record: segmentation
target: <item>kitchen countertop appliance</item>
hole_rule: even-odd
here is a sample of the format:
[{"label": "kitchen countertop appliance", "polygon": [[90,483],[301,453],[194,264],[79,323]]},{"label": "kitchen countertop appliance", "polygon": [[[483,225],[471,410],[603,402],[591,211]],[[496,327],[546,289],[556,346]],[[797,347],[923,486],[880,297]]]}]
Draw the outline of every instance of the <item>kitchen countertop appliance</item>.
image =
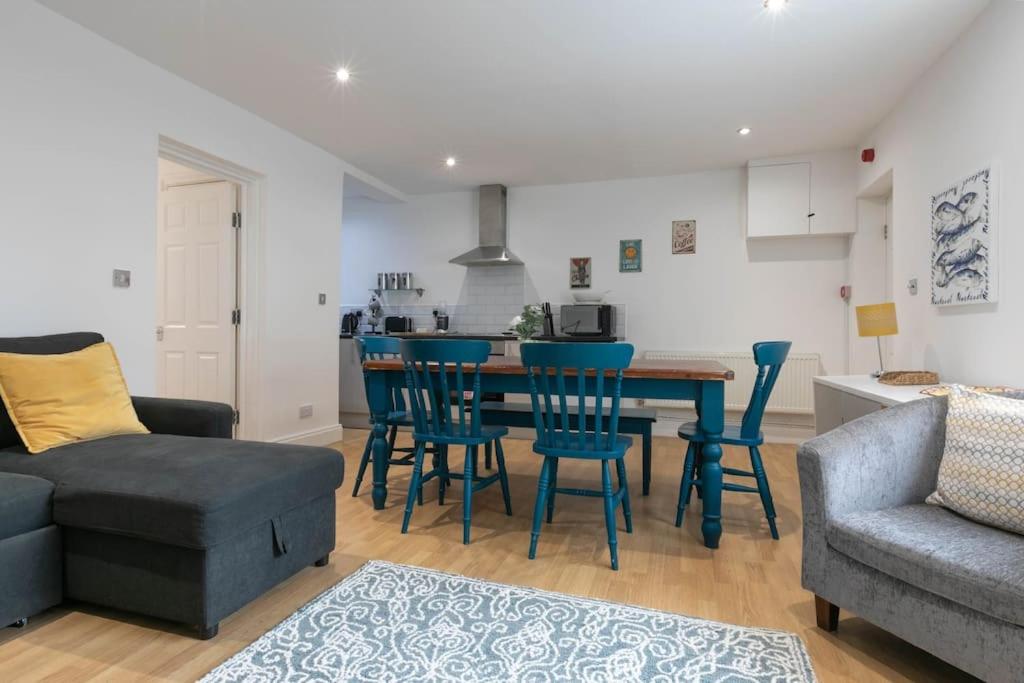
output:
[{"label": "kitchen countertop appliance", "polygon": [[341,334],[353,334],[357,333],[362,315],[362,311],[351,311],[351,312],[343,314],[341,321]]},{"label": "kitchen countertop appliance", "polygon": [[590,336],[611,337],[615,335],[615,307],[608,304],[573,304],[560,306],[560,330],[562,334],[573,336]]},{"label": "kitchen countertop appliance", "polygon": [[396,333],[406,333],[413,331],[413,322],[411,317],[403,316],[387,316],[384,320],[384,330],[385,334]]}]

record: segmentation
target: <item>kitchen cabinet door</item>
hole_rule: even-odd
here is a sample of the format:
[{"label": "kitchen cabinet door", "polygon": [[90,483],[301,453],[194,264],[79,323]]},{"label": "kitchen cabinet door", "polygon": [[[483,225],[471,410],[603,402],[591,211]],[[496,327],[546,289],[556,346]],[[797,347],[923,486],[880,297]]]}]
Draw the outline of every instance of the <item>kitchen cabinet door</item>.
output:
[{"label": "kitchen cabinet door", "polygon": [[[350,338],[341,338],[339,342],[340,361],[339,366],[339,412],[346,418],[350,426],[365,428],[369,413],[366,400],[365,387],[361,362],[355,340]],[[346,419],[341,421],[345,425]]]},{"label": "kitchen cabinet door", "polygon": [[769,165],[748,166],[747,211],[747,238],[806,235],[810,233],[810,163],[800,162]]}]

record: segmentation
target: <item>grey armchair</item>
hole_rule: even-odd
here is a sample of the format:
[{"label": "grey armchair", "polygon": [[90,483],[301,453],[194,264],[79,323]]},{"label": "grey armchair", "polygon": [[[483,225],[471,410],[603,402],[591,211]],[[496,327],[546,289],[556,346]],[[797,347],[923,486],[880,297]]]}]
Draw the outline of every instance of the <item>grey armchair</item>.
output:
[{"label": "grey armchair", "polygon": [[1018,680],[1024,670],[1024,537],[978,524],[945,509],[923,502],[934,490],[945,439],[946,399],[930,398],[886,409],[852,422],[803,444],[797,453],[804,516],[802,585],[815,594],[817,626],[832,632],[838,628],[839,608],[846,609],[974,675],[990,681]]}]

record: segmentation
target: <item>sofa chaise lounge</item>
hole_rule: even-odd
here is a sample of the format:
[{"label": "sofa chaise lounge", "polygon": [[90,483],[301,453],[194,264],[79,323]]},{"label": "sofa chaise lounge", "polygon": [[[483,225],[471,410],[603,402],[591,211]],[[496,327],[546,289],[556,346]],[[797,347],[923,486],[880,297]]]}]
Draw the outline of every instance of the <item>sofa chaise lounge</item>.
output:
[{"label": "sofa chaise lounge", "polygon": [[[232,440],[232,408],[221,403],[132,397],[137,415],[152,434],[115,436],[62,446],[36,455],[28,454],[0,403],[0,471],[44,479],[52,485],[52,521],[60,530],[64,597],[193,625],[203,639],[216,636],[220,620],[309,564],[325,565],[335,544],[335,491],[343,479],[343,458],[333,449]],[[41,337],[0,339],[0,352],[53,354],[79,350],[104,339],[96,333],[73,333]],[[25,602],[30,606],[53,600],[51,585],[46,599]],[[0,575],[0,587],[10,580]]]}]

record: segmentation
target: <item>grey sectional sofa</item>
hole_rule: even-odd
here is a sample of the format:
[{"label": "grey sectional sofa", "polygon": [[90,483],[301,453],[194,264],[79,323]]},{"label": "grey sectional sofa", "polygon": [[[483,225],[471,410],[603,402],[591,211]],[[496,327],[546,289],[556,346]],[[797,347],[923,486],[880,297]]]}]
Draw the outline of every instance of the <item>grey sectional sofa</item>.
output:
[{"label": "grey sectional sofa", "polygon": [[868,415],[803,444],[797,453],[804,519],[802,584],[816,596],[818,626],[830,631],[837,629],[839,608],[852,612],[948,662],[987,681],[1021,680],[1024,670],[1024,536],[978,524],[940,507],[923,503],[934,489],[945,440],[946,399],[932,398],[907,403]]},{"label": "grey sectional sofa", "polygon": [[[219,621],[273,586],[310,564],[325,565],[335,544],[335,491],[343,480],[342,456],[332,449],[232,440],[232,410],[224,404],[134,397],[137,415],[153,434],[117,436],[67,445],[34,456],[27,453],[0,403],[0,472],[29,475],[52,485],[52,519],[60,533],[64,597],[193,625],[203,639],[216,635]],[[42,337],[0,339],[0,351],[28,353],[61,353],[80,349],[103,340],[92,332]],[[48,599],[26,604],[45,606],[53,594]],[[0,574],[0,587],[9,581]]]}]

